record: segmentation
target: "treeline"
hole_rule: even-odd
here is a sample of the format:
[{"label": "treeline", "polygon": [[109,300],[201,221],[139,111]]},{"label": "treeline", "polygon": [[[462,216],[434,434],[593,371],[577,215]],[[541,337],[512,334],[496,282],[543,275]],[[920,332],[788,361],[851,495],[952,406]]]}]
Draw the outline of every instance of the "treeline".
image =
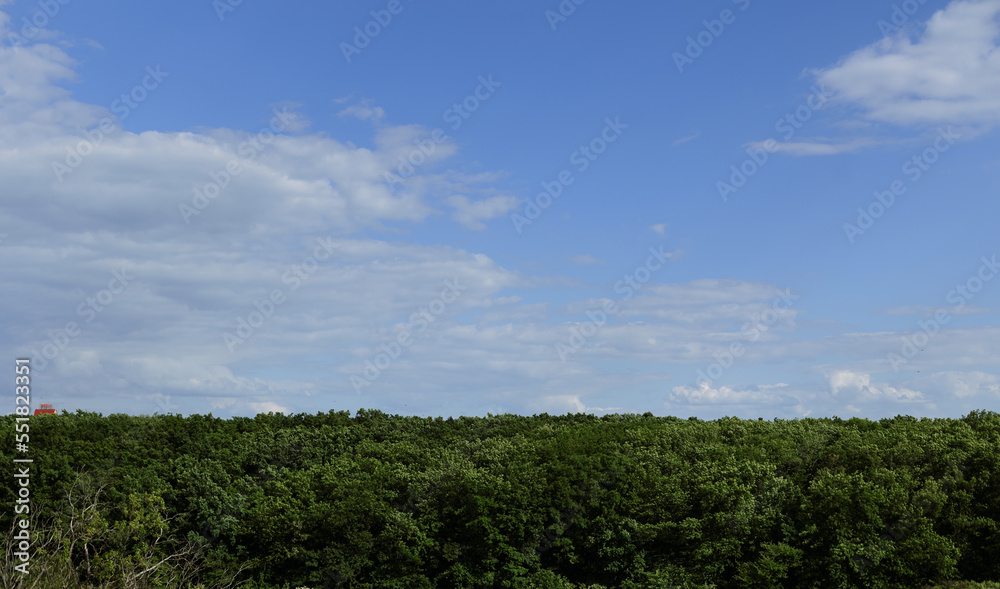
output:
[{"label": "treeline", "polygon": [[[34,417],[31,421],[33,559],[29,576],[13,572],[13,533],[7,535],[4,587],[267,588],[659,588],[678,587],[755,588],[915,588],[953,580],[1000,581],[1000,413],[976,411],[960,419],[818,419],[751,421],[728,418],[712,421],[643,415],[496,416],[454,419],[403,417],[362,409],[313,415],[262,414],[252,418],[109,415],[82,412]],[[13,530],[13,508],[0,513],[3,530]],[[15,489],[9,482],[2,490],[5,505],[14,505]],[[10,466],[12,444],[2,444],[0,456]],[[2,416],[7,432],[14,431],[14,415]]]}]

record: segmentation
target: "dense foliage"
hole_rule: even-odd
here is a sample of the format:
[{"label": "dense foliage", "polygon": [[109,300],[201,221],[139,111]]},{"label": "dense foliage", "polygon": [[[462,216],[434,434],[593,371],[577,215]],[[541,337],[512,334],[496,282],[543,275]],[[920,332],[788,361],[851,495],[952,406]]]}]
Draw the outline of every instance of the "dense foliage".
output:
[{"label": "dense foliage", "polygon": [[[829,587],[910,588],[951,580],[1000,581],[1000,413],[974,412],[961,419],[819,419],[752,421],[727,418],[711,422],[645,415],[496,416],[454,419],[403,417],[361,409],[353,419],[347,411],[313,415],[259,415],[254,418],[102,415],[80,412],[31,419],[33,526],[36,549],[30,577],[10,573],[12,548],[7,544],[4,586],[81,587],[414,588],[653,588],[682,587],[825,588]],[[3,505],[13,505],[13,486],[3,485]],[[3,510],[0,525],[11,530],[13,512]],[[11,465],[10,444],[3,444],[0,457]],[[6,432],[14,430],[14,416],[3,416]]]}]

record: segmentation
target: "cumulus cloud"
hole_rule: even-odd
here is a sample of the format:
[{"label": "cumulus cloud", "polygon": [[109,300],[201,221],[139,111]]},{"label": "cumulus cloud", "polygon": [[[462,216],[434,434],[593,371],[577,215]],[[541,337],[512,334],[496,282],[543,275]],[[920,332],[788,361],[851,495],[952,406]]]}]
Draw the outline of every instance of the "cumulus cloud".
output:
[{"label": "cumulus cloud", "polygon": [[680,386],[674,387],[670,396],[670,402],[686,405],[759,405],[763,406],[784,405],[795,405],[799,403],[798,399],[793,396],[781,393],[781,389],[788,387],[787,383],[780,383],[773,385],[761,385],[737,390],[724,385],[715,387],[703,381],[698,387]]},{"label": "cumulus cloud", "polygon": [[624,408],[620,407],[591,407],[582,402],[579,395],[552,395],[544,397],[532,402],[530,406],[535,410],[557,415],[567,413],[592,413],[596,412],[601,413],[624,412]]},{"label": "cumulus cloud", "polygon": [[251,409],[258,413],[283,413],[287,414],[290,413],[290,409],[273,402],[264,402],[262,403],[250,403]]},{"label": "cumulus cloud", "polygon": [[[445,280],[458,280],[470,286],[450,312],[462,312],[520,280],[485,257],[443,246],[394,243],[357,237],[358,233],[393,222],[417,222],[453,208],[455,221],[477,230],[515,204],[488,186],[495,174],[438,173],[432,168],[458,153],[451,141],[440,142],[403,186],[391,186],[385,179],[430,133],[416,125],[374,127],[374,149],[361,148],[318,134],[303,135],[310,123],[288,102],[261,109],[267,133],[226,128],[134,133],[125,129],[111,107],[78,102],[62,85],[77,80],[75,61],[59,48],[40,42],[18,48],[0,47],[0,213],[4,274],[19,277],[0,297],[13,316],[2,342],[9,355],[38,357],[39,380],[66,402],[77,398],[83,407],[103,402],[124,411],[149,412],[164,409],[164,399],[188,412],[224,407],[237,412],[286,409],[291,403],[273,404],[276,397],[304,400],[345,387],[347,380],[335,367],[353,365],[359,360],[351,345],[375,347],[388,329],[437,297]],[[233,354],[223,338],[277,289],[285,298]],[[322,347],[333,350],[329,359],[336,384],[313,371],[291,376],[286,369]],[[365,102],[340,112],[378,123],[385,115],[381,109]],[[333,245],[323,261],[310,260],[320,239]],[[123,289],[120,281],[108,290],[115,271],[131,277]],[[154,108],[155,90],[137,108]],[[79,130],[101,135],[89,146]],[[162,84],[170,84],[170,72],[163,72]],[[1,12],[0,29],[10,22]],[[147,73],[137,72],[136,85]]]},{"label": "cumulus cloud", "polygon": [[837,99],[855,104],[864,110],[870,119],[898,124],[945,124],[996,125],[1000,119],[1000,0],[955,0],[933,15],[922,30],[905,29],[851,54],[835,66],[815,72],[819,81],[837,94]]},{"label": "cumulus cloud", "polygon": [[913,380],[919,384],[920,388],[935,396],[944,397],[952,396],[962,399],[985,397],[1000,398],[1000,377],[994,374],[990,374],[978,371],[965,372],[955,371],[947,371],[930,374]]},{"label": "cumulus cloud", "polygon": [[847,370],[842,370],[831,373],[827,377],[832,395],[844,397],[851,394],[850,398],[862,401],[890,400],[895,401],[920,401],[925,400],[925,395],[920,392],[903,387],[898,388],[885,383],[873,383],[869,374],[854,372]]},{"label": "cumulus cloud", "polygon": [[356,104],[347,107],[336,113],[341,117],[354,117],[363,120],[370,120],[374,122],[381,122],[385,117],[385,111],[381,107],[373,106],[371,99],[366,99]]},{"label": "cumulus cloud", "polygon": [[[42,43],[0,50],[0,173],[5,178],[6,213],[26,218],[24,222],[64,230],[60,225],[73,218],[75,226],[120,233],[148,231],[179,234],[208,233],[266,227],[303,233],[332,227],[343,234],[393,221],[420,222],[441,207],[454,208],[456,221],[477,227],[513,205],[511,197],[480,193],[481,178],[450,172],[445,175],[432,173],[433,166],[455,155],[457,148],[448,140],[439,143],[404,187],[392,187],[386,180],[431,132],[414,125],[380,127],[374,131],[376,150],[364,149],[319,135],[292,135],[305,131],[310,123],[289,102],[260,110],[270,124],[253,130],[205,129],[194,132],[149,131],[137,134],[123,129],[114,103],[104,107],[77,102],[61,84],[76,80],[75,61],[59,48]],[[341,111],[379,120],[382,110],[365,103]],[[149,70],[136,72],[136,85],[147,79],[147,71],[162,72],[159,84],[170,84],[170,73],[151,65]],[[137,108],[152,108],[156,89]],[[96,138],[92,143],[79,133],[82,128]],[[462,198],[449,199],[461,187]],[[46,207],[31,207],[45,201]]]}]

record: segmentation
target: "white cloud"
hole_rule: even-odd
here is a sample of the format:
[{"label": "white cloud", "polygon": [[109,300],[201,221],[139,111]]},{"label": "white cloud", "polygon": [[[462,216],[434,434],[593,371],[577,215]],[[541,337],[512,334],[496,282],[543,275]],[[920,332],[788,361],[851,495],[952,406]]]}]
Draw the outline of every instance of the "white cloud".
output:
[{"label": "white cloud", "polygon": [[960,309],[955,307],[913,306],[906,306],[885,308],[881,312],[888,315],[931,317],[936,313],[942,311],[952,315],[989,314],[998,312],[995,309],[985,308],[972,305],[965,305]]},{"label": "white cloud", "polygon": [[867,374],[860,374],[845,370],[832,373],[827,378],[832,392],[835,396],[841,389],[847,388],[854,389],[859,389],[866,386],[870,383],[870,376]]},{"label": "white cloud", "polygon": [[[497,174],[434,173],[431,168],[458,153],[453,142],[441,142],[402,187],[390,188],[383,178],[430,133],[416,125],[377,127],[373,149],[361,148],[317,134],[294,136],[308,127],[308,121],[291,110],[283,131],[249,158],[239,148],[255,134],[233,129],[203,129],[191,132],[129,132],[118,125],[59,183],[51,167],[82,141],[77,129],[94,129],[103,116],[114,118],[109,108],[81,103],[59,85],[75,79],[75,62],[58,47],[36,43],[19,48],[0,47],[0,223],[5,230],[2,263],[4,275],[18,276],[17,284],[0,294],[0,303],[14,315],[1,344],[8,354],[33,355],[72,321],[81,329],[37,377],[64,402],[91,408],[104,402],[124,411],[153,413],[165,397],[184,412],[200,412],[213,407],[282,409],[312,396],[350,389],[340,368],[359,361],[351,346],[375,348],[392,327],[438,297],[445,279],[459,279],[469,287],[448,313],[474,309],[477,302],[496,300],[498,291],[520,284],[520,279],[485,256],[442,246],[395,243],[349,236],[387,222],[419,222],[442,209],[453,210],[456,221],[479,230],[514,203],[488,186]],[[287,299],[233,355],[221,338],[275,289],[282,289]],[[236,160],[243,167],[188,224],[177,210]],[[136,278],[89,320],[79,306],[107,287],[113,271],[124,267]],[[316,249],[316,239],[332,236],[334,253],[294,289],[286,279]],[[321,369],[288,376],[287,369],[322,348],[330,352]],[[370,120],[383,117],[381,110],[364,104],[371,112],[352,111]],[[448,324],[447,315],[436,318],[438,326]]]},{"label": "white cloud", "polygon": [[[195,132],[148,132],[137,134],[123,130],[110,108],[77,102],[60,84],[76,80],[75,61],[59,48],[46,44],[30,44],[18,49],[0,47],[0,172],[4,178],[8,209],[25,212],[27,204],[44,199],[48,206],[31,212],[30,222],[49,226],[72,217],[90,229],[116,232],[155,231],[215,234],[219,230],[266,226],[272,231],[312,232],[332,227],[345,233],[391,221],[422,221],[442,205],[453,209],[456,221],[481,230],[484,220],[496,218],[513,206],[513,198],[488,192],[482,185],[497,176],[488,174],[432,173],[433,167],[456,154],[458,149],[450,140],[437,144],[403,186],[394,189],[385,182],[386,172],[394,172],[430,133],[417,125],[377,127],[374,150],[364,149],[319,135],[291,136],[307,129],[310,122],[294,110],[296,104],[278,104],[286,112],[282,133],[248,157],[241,147],[257,133],[226,129],[206,129]],[[180,204],[192,205],[196,189],[202,189],[234,162],[242,163],[240,173],[217,183],[225,185],[208,207],[188,216],[190,227],[178,227]],[[112,120],[113,130],[66,172],[55,173],[54,165],[64,165],[83,140],[78,129],[95,129],[104,118]],[[340,112],[378,121],[385,112],[365,101]],[[151,90],[149,102],[154,102],[156,90]],[[146,72],[137,72],[137,84]],[[168,71],[162,83],[171,83]],[[261,108],[269,119],[270,108]]]},{"label": "white cloud", "polygon": [[682,144],[697,138],[701,135],[700,130],[692,135],[683,137],[676,140],[672,143],[672,146],[675,147]]},{"label": "white cloud", "polygon": [[655,224],[650,227],[653,231],[660,235],[665,235],[668,225],[663,223],[659,224]]},{"label": "white cloud", "polygon": [[607,262],[597,257],[585,254],[574,256],[571,260],[574,264],[579,265],[588,265],[603,264]]},{"label": "white cloud", "polygon": [[486,226],[482,221],[499,217],[516,208],[520,201],[514,196],[495,196],[477,201],[472,201],[463,195],[455,195],[450,197],[448,202],[455,210],[452,215],[452,219],[470,229],[477,230],[485,230]]},{"label": "white cloud", "polygon": [[925,400],[925,395],[920,392],[904,387],[897,388],[886,383],[873,383],[869,374],[854,372],[847,370],[841,370],[831,373],[827,377],[832,394],[836,396],[845,397],[844,393],[854,393],[850,400],[867,401],[887,400],[894,401],[920,401]]},{"label": "white cloud", "polygon": [[351,116],[363,120],[370,120],[374,122],[381,122],[385,116],[385,111],[381,107],[373,106],[371,99],[365,99],[359,103],[347,107],[338,112],[338,116],[343,117]]},{"label": "white cloud", "polygon": [[789,386],[783,382],[773,385],[759,385],[755,387],[739,390],[724,386],[713,387],[705,382],[701,382],[698,388],[683,386],[674,387],[670,396],[670,402],[686,405],[759,405],[763,406],[784,405],[794,405],[799,403],[798,399],[777,390]]},{"label": "white cloud", "polygon": [[[780,299],[779,289],[770,285],[733,280],[702,279],[683,284],[650,284],[643,287],[635,297],[620,304],[622,317],[643,317],[673,322],[699,325],[712,328],[724,328],[738,332],[744,322],[761,320],[763,313],[768,312],[766,320],[779,329],[793,325],[795,316],[800,312],[794,308],[795,300],[791,301],[792,307],[783,302],[776,306],[775,302]],[[582,312],[584,308],[600,307],[599,301],[586,301],[569,308]]]},{"label": "white cloud", "polygon": [[989,397],[1000,398],[1000,379],[997,375],[976,371],[969,372],[948,371],[930,374],[913,380],[918,383],[922,390],[926,390],[931,394],[945,398],[952,396],[962,399],[977,397]]},{"label": "white cloud", "polygon": [[[851,152],[878,144],[875,140],[861,138],[842,142],[822,142],[818,141],[806,142],[776,142],[768,145],[770,151],[781,152],[796,156],[831,155]],[[756,142],[749,145],[753,149],[764,149],[767,142]]]},{"label": "white cloud", "polygon": [[870,119],[899,124],[911,123],[993,125],[1000,122],[1000,9],[1000,0],[956,0],[934,14],[915,38],[907,29],[853,53],[835,66],[816,72],[819,81],[838,94],[837,99],[855,104],[864,109]]},{"label": "white cloud", "polygon": [[[786,350],[789,359],[796,358],[803,360],[810,358],[837,356],[852,359],[849,369],[858,372],[874,373],[892,369],[888,353],[903,354],[903,337],[911,338],[923,332],[915,324],[912,328],[897,331],[844,333],[821,339],[801,340]],[[971,327],[960,327],[949,324],[937,332],[923,349],[901,366],[901,372],[925,371],[944,368],[1000,366],[1000,360],[992,350],[993,343],[1000,335],[1000,327],[993,326]],[[817,367],[827,371],[840,369],[843,365]]]},{"label": "white cloud", "polygon": [[289,409],[276,403],[270,402],[264,402],[262,403],[250,403],[249,405],[252,410],[257,413],[283,413],[288,414],[292,412]]},{"label": "white cloud", "polygon": [[567,413],[592,413],[597,412],[601,413],[622,412],[625,410],[621,407],[591,407],[582,402],[579,395],[551,395],[539,399],[529,404],[532,409],[536,411],[559,415]]}]

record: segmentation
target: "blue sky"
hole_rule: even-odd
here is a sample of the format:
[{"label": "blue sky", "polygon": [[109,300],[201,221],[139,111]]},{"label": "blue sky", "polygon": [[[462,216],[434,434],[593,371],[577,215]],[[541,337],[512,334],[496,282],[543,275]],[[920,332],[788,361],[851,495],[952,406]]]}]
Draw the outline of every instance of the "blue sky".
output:
[{"label": "blue sky", "polygon": [[5,317],[0,346],[7,358],[34,358],[34,402],[104,412],[251,415],[261,411],[308,412],[364,408],[418,415],[650,412],[684,417],[953,416],[996,407],[1000,396],[997,259],[1000,173],[1000,0],[806,3],[729,0],[687,5],[663,4],[373,1],[350,5],[179,0],[169,4],[0,1],[0,249]]}]

